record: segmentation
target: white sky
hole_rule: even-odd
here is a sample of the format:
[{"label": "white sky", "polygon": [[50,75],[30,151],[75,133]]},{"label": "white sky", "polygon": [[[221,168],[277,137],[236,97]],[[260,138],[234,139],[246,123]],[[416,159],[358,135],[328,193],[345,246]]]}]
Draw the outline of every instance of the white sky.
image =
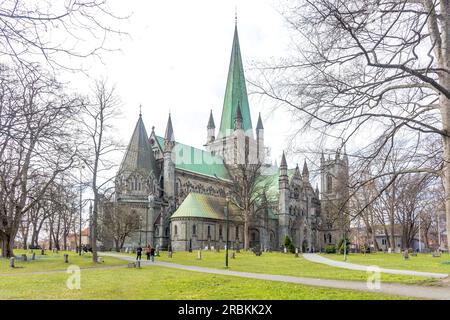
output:
[{"label": "white sky", "polygon": [[[116,85],[123,104],[123,115],[115,124],[118,136],[127,144],[136,123],[141,103],[144,122],[148,133],[154,124],[157,134],[163,135],[170,110],[174,127],[175,138],[179,141],[197,147],[202,147],[206,140],[206,126],[211,108],[217,128],[219,126],[227,77],[234,27],[235,7],[238,13],[238,27],[241,50],[247,79],[251,77],[251,62],[285,56],[289,42],[288,31],[282,16],[277,11],[279,1],[269,0],[245,0],[241,1],[209,0],[198,0],[188,1],[176,0],[156,1],[137,0],[133,1],[116,1],[111,5],[114,12],[125,15],[131,13],[131,18],[127,22],[122,22],[120,28],[130,34],[112,45],[116,48],[120,48],[121,52],[103,54],[103,64],[98,63],[88,67],[90,77],[106,77]],[[249,95],[249,99],[253,128],[256,127],[258,112],[261,112],[265,131],[265,144],[271,148],[271,158],[279,163],[282,151],[288,144],[287,139],[292,127],[288,122],[288,115],[277,110],[276,117],[271,111],[273,106],[267,102],[263,103],[258,97]],[[72,86],[79,88],[86,87],[88,82],[84,77],[72,79]],[[300,158],[295,161],[302,163],[304,159]],[[288,166],[294,166],[295,162],[291,161]],[[246,85],[250,94],[251,89]]]}]

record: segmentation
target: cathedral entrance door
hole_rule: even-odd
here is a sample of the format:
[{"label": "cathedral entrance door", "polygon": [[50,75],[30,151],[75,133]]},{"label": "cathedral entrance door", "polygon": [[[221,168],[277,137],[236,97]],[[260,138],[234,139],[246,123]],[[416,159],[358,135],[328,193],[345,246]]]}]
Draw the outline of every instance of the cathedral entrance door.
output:
[{"label": "cathedral entrance door", "polygon": [[259,230],[255,229],[250,229],[250,244],[249,242],[250,248],[254,248],[255,247],[260,248],[260,235]]}]

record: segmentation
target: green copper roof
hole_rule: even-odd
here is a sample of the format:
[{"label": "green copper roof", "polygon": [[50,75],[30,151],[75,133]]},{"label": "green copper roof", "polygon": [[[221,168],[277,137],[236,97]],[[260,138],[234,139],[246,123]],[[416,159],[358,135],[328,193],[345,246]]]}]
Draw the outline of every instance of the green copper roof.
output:
[{"label": "green copper roof", "polygon": [[[227,220],[223,209],[226,205],[226,198],[217,197],[196,193],[190,193],[174,213],[171,217],[171,219],[176,218],[203,218],[219,220]],[[229,205],[229,218],[232,220],[242,220],[239,209],[231,203]]]},{"label": "green copper roof", "polygon": [[158,174],[156,163],[154,156],[141,115],[140,114],[137,122],[131,139],[129,143],[124,157],[121,164],[120,169],[121,172],[140,171],[144,173],[144,174],[148,174],[153,171],[156,177]]},{"label": "green copper roof", "polygon": [[252,130],[252,125],[250,113],[247,93],[244,72],[241,56],[237,28],[237,26],[235,29],[228,75],[223,107],[220,127],[218,135],[218,138],[227,136],[231,132],[233,132],[234,126],[234,117],[238,103],[239,101],[243,120],[243,129],[249,136],[253,136]]},{"label": "green copper roof", "polygon": [[[175,153],[175,168],[214,178],[217,177],[223,180],[231,180],[222,158],[213,155],[209,152],[177,142],[175,142],[175,146],[173,150]],[[157,136],[157,139],[160,146],[164,146],[164,138]]]},{"label": "green copper roof", "polygon": [[[279,171],[278,169],[276,173],[266,175],[264,174],[260,177],[260,181],[258,183],[262,187],[260,188],[265,187],[267,190],[267,200],[270,202],[277,202],[279,198]],[[294,169],[288,169],[287,173],[288,175],[289,180],[290,179],[294,173]]]}]

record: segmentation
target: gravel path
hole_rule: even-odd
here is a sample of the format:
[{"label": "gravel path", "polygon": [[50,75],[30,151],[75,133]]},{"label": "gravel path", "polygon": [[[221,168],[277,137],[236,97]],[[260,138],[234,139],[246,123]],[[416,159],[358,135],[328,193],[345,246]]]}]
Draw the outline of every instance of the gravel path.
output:
[{"label": "gravel path", "polygon": [[[308,253],[310,254],[303,254],[304,258],[312,262],[324,264],[340,268],[362,271],[367,271],[370,266],[362,265],[355,264],[341,261],[337,261],[332,259],[327,258],[321,255]],[[408,270],[390,269],[383,268],[379,268],[380,273],[384,273],[402,275],[420,276],[422,277],[441,278],[445,278],[449,276],[449,274],[441,273],[424,272]]]}]

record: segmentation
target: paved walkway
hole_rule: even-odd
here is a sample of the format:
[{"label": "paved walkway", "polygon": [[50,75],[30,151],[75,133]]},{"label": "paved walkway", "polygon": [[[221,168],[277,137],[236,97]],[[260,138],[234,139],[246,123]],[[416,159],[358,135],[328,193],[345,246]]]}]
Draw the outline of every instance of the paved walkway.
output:
[{"label": "paved walkway", "polygon": [[[330,259],[318,254],[306,253],[308,254],[302,254],[304,258],[312,262],[324,264],[340,268],[362,271],[367,271],[370,266],[350,263],[342,261],[338,261]],[[383,268],[379,268],[380,273],[384,273],[402,275],[420,276],[422,277],[441,278],[445,278],[449,276],[449,274],[441,273],[424,272],[408,270],[390,269]]]},{"label": "paved walkway", "polygon": [[[429,299],[450,300],[450,288],[444,287],[431,287],[408,285],[381,283],[380,289],[369,289],[366,282],[358,281],[331,280],[311,278],[305,278],[279,275],[256,273],[234,271],[222,269],[216,269],[203,267],[182,265],[173,263],[157,261],[153,263],[142,259],[141,265],[148,265],[150,264],[196,272],[224,275],[255,279],[292,283],[315,286],[343,289],[348,289],[369,292],[382,293],[392,295],[406,296],[416,298]],[[135,261],[134,257],[110,253],[102,253],[100,255],[116,257],[128,261]]]}]

